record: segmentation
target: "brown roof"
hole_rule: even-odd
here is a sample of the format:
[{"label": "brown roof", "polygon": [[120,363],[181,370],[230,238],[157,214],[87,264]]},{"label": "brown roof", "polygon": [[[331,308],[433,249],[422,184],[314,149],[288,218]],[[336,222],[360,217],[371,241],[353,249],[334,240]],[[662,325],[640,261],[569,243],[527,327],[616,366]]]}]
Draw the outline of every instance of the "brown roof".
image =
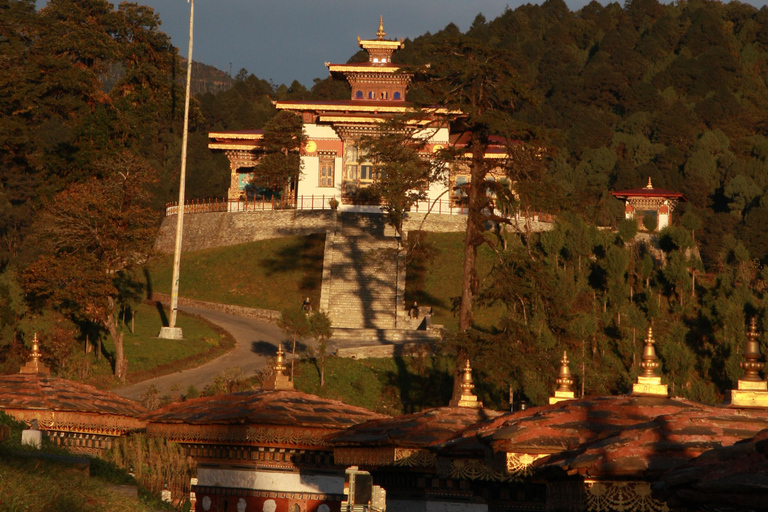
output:
[{"label": "brown roof", "polygon": [[586,398],[504,415],[478,429],[477,437],[491,452],[552,454],[535,462],[533,466],[560,474],[579,474],[590,477],[620,477],[653,478],[665,470],[679,466],[709,449],[731,445],[768,427],[768,411],[760,409],[743,409],[709,406],[679,398],[625,396]]},{"label": "brown roof", "polygon": [[688,201],[683,194],[679,192],[675,192],[667,190],[655,188],[647,188],[634,189],[611,192],[613,196],[618,198],[633,197],[660,197],[680,200],[683,201]]},{"label": "brown roof", "polygon": [[183,423],[193,425],[272,425],[279,426],[327,428],[343,428],[384,416],[366,409],[296,391],[257,390],[188,400],[184,402],[170,404],[145,415],[144,419],[150,423]]},{"label": "brown roof", "polygon": [[137,417],[146,412],[146,408],[138,402],[122,397],[110,392],[100,390],[92,386],[60,378],[37,374],[0,375],[0,409],[11,410],[31,410],[101,414]]},{"label": "brown roof", "polygon": [[706,452],[683,466],[664,475],[659,483],[654,485],[654,491],[671,506],[701,509],[705,507],[715,510],[721,507],[731,510],[764,510],[766,506],[766,495],[768,487],[768,430],[763,430],[752,438],[727,447],[716,448]]},{"label": "brown roof", "polygon": [[333,446],[358,446],[362,447],[391,446],[414,448],[426,448],[446,441],[472,425],[498,417],[501,413],[488,409],[461,407],[444,407],[431,409],[417,413],[390,418],[373,420],[350,428],[327,439]]}]

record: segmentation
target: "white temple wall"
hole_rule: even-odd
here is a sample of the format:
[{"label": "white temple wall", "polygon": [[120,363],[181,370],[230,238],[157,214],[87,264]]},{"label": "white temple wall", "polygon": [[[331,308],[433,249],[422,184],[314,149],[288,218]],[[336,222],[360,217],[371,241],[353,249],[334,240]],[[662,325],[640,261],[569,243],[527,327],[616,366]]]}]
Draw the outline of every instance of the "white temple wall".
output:
[{"label": "white temple wall", "polygon": [[342,494],[344,486],[344,476],[303,474],[288,472],[210,468],[197,468],[198,486],[205,486],[235,488],[282,492],[297,492],[327,494]]}]

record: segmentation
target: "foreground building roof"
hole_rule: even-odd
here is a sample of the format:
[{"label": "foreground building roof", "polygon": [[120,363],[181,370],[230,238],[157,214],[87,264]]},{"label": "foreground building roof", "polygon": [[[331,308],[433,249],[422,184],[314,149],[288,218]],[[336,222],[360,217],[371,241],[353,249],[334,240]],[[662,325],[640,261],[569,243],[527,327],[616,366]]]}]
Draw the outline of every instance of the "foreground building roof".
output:
[{"label": "foreground building roof", "polygon": [[325,445],[324,436],[368,420],[382,418],[383,415],[338,401],[326,399],[292,390],[257,390],[195,399],[168,405],[145,415],[148,433],[163,435],[180,442],[223,442],[245,444],[272,443],[270,444],[313,446]]}]

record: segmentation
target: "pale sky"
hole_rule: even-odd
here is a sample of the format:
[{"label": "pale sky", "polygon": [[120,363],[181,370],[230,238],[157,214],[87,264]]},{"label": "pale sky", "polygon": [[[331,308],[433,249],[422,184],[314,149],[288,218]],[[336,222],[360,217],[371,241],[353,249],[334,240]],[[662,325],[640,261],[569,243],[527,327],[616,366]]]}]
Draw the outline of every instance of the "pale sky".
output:
[{"label": "pale sky", "polygon": [[[462,31],[467,30],[479,12],[489,20],[499,17],[506,7],[513,9],[526,2],[519,0],[231,0],[196,0],[193,59],[229,72],[230,65],[234,76],[242,67],[262,79],[289,84],[295,79],[311,88],[314,78],[325,78],[328,74],[324,62],[343,63],[358,50],[357,37],[374,39],[380,14],[383,18],[387,39],[414,38],[427,32],[437,32],[453,21]],[[188,54],[189,4],[186,0],[134,0],[155,9],[163,23],[161,29],[168,34],[183,56]],[[589,2],[584,0],[565,0],[573,11]],[[768,0],[752,0],[753,5],[764,6]],[[116,5],[121,0],[112,0]],[[40,6],[45,0],[38,0]]]}]

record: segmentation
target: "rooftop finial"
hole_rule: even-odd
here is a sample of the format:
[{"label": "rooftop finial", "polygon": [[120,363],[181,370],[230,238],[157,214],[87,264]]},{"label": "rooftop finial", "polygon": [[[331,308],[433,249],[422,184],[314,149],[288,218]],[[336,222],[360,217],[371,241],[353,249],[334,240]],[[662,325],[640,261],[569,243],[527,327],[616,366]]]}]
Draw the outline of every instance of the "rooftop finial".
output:
[{"label": "rooftop finial", "polygon": [[633,384],[633,395],[640,395],[668,396],[668,389],[667,385],[661,383],[661,378],[656,375],[656,371],[661,365],[655,351],[652,327],[649,325],[642,358],[640,365],[643,371],[639,377],[637,383]]},{"label": "rooftop finial", "polygon": [[653,189],[653,186],[652,181],[650,176],[649,175],[648,182],[648,183],[645,188],[648,189]]},{"label": "rooftop finial", "polygon": [[552,404],[566,400],[571,400],[575,398],[575,394],[571,388],[573,381],[568,363],[569,363],[566,351],[564,351],[559,374],[559,377],[556,381],[558,385],[558,389],[555,391],[555,395],[549,398],[549,403]]},{"label": "rooftop finial", "polygon": [[761,381],[759,371],[763,369],[764,363],[758,361],[762,355],[760,351],[756,323],[756,318],[752,317],[750,321],[750,326],[746,338],[745,349],[743,354],[746,361],[740,363],[740,367],[745,370],[745,374],[742,380],[746,381],[755,382]]},{"label": "rooftop finial", "polygon": [[40,360],[42,355],[39,349],[39,343],[35,332],[33,339],[33,344],[31,356],[31,360],[26,363],[20,370],[20,373],[25,374],[42,374],[49,375],[50,371],[42,361]]},{"label": "rooftop finial", "polygon": [[275,364],[273,367],[273,374],[263,381],[262,389],[279,390],[290,390],[294,389],[293,383],[285,373],[287,369],[284,363],[284,352],[281,345],[279,345]]},{"label": "rooftop finial", "polygon": [[386,32],[384,31],[383,20],[383,15],[380,16],[380,21],[378,29],[376,33],[377,36],[379,40],[383,40],[386,35]]},{"label": "rooftop finial", "polygon": [[741,362],[740,366],[745,372],[745,376],[737,381],[737,389],[730,390],[726,402],[732,406],[753,407],[768,407],[768,383],[760,378],[759,371],[763,369],[764,364],[758,360],[762,357],[759,346],[756,317],[752,317],[746,339],[744,354],[745,361]]},{"label": "rooftop finial", "polygon": [[472,391],[474,387],[472,379],[472,371],[469,359],[467,359],[463,371],[462,380],[460,386],[460,396],[455,396],[449,403],[450,406],[478,408],[482,408],[482,402],[478,401],[477,397]]}]

